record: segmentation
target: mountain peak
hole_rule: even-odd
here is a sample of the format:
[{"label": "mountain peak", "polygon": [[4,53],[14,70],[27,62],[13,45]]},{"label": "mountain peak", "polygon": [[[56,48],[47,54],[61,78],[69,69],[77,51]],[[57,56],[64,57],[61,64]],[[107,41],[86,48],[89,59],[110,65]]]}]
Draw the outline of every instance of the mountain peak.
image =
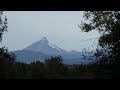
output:
[{"label": "mountain peak", "polygon": [[48,43],[48,41],[46,37],[44,37],[39,41],[43,43]]}]

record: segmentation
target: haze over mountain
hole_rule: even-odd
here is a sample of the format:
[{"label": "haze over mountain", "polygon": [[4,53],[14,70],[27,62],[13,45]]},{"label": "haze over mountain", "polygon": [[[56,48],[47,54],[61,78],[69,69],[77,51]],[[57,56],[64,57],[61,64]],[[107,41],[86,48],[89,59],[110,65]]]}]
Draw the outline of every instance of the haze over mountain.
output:
[{"label": "haze over mountain", "polygon": [[74,64],[78,63],[77,64],[81,62],[85,62],[82,60],[82,52],[74,51],[76,50],[67,51],[58,47],[59,46],[54,45],[50,43],[49,42],[46,37],[43,37],[41,40],[34,43],[28,46],[21,50],[16,51],[12,51],[12,54],[13,52],[16,56],[16,58],[18,61],[27,62],[27,63],[30,62],[37,60],[45,60],[43,59],[48,58],[52,56],[57,56],[59,55],[63,57],[63,62],[65,63]]}]

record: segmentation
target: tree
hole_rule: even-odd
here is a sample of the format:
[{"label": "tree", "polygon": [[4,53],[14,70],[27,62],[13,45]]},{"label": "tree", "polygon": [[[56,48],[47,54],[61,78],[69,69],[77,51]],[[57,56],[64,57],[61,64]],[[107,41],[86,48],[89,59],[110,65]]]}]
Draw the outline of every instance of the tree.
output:
[{"label": "tree", "polygon": [[[2,16],[3,16],[3,11],[0,11],[0,42],[2,42],[2,36],[5,31],[7,31],[8,28],[7,23],[7,19],[8,18],[4,17],[4,20]],[[15,55],[13,53],[9,54],[8,51],[8,49],[4,47],[0,48],[0,57],[4,57],[9,58],[9,59],[14,61],[15,59]]]},{"label": "tree", "polygon": [[[87,22],[83,22],[78,26],[83,30],[81,31],[88,32],[94,30],[98,30],[101,36],[99,38],[99,45],[101,48],[105,48],[107,50],[107,54],[106,55],[104,51],[104,54],[100,54],[100,51],[98,54],[98,52],[96,53],[97,57],[102,57],[98,60],[103,63],[103,62],[110,63],[112,64],[114,69],[112,70],[114,71],[119,69],[120,67],[118,66],[120,63],[120,11],[86,11],[85,10],[83,18],[84,17],[86,21]],[[97,51],[99,51],[98,48]],[[120,75],[119,73],[118,75]]]},{"label": "tree", "polygon": [[[0,43],[2,40],[2,36],[4,31],[7,31],[7,27],[8,29],[7,24],[7,18],[5,17],[3,21],[2,14],[3,16],[3,11],[0,11]],[[0,56],[5,55],[3,54],[7,52],[7,49],[4,48],[6,47],[2,47],[1,49],[0,47]]]},{"label": "tree", "polygon": [[44,77],[45,73],[44,64],[43,62],[37,61],[36,62],[32,62],[31,65],[32,78],[35,79],[45,78]]},{"label": "tree", "polygon": [[[13,71],[13,67],[15,63],[15,58],[14,54],[12,54],[8,53],[8,49],[4,48],[6,47],[1,47],[0,50],[0,78],[9,79],[7,78],[12,78],[14,70]],[[0,42],[2,42],[2,36],[5,31],[7,31],[7,27],[8,29],[7,24],[7,19],[5,16],[3,19],[3,11],[0,11]]]},{"label": "tree", "polygon": [[50,57],[50,58],[45,60],[45,67],[46,73],[49,74],[45,77],[50,78],[62,78],[64,71],[64,64],[62,62],[63,60],[61,56],[56,56],[54,57]]},{"label": "tree", "polygon": [[102,48],[106,48],[112,51],[113,58],[115,59],[115,57],[119,54],[120,54],[118,51],[120,50],[120,46],[119,48],[120,42],[120,12],[118,11],[86,11],[84,14],[84,18],[89,22],[82,22],[82,23],[79,27],[83,30],[81,31],[88,32],[92,30],[97,30],[99,31],[101,35],[99,39],[99,44]]},{"label": "tree", "polygon": [[2,36],[4,31],[7,31],[7,27],[8,29],[7,24],[7,18],[5,16],[4,20],[2,19],[3,11],[0,11],[0,41],[2,41]]},{"label": "tree", "polygon": [[47,67],[48,71],[48,72],[52,73],[57,72],[61,72],[63,67],[62,58],[61,56],[56,56],[58,57],[51,57],[50,59],[46,59],[45,62],[45,66]]}]

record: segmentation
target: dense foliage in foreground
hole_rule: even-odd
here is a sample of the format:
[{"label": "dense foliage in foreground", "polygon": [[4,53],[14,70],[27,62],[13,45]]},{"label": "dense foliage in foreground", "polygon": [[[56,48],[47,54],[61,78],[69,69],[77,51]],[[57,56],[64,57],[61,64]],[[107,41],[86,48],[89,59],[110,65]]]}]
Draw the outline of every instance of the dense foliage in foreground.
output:
[{"label": "dense foliage in foreground", "polygon": [[[113,69],[114,65],[110,64],[105,64],[95,63],[89,64],[71,65],[66,65],[62,63],[62,58],[60,57],[52,57],[48,59],[45,60],[45,62],[41,62],[39,61],[33,62],[29,64],[22,63],[20,62],[16,62],[6,58],[2,57],[0,57],[0,79],[104,79],[119,78],[119,75],[114,75]],[[118,64],[118,68],[120,67]]]}]

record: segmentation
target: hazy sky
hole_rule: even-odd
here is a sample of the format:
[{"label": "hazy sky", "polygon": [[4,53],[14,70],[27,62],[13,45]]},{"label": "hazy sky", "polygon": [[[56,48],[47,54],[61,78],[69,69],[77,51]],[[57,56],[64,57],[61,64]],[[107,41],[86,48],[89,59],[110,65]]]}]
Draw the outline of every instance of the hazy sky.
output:
[{"label": "hazy sky", "polygon": [[[45,36],[49,41],[51,43],[58,46],[59,47],[69,51],[71,50],[75,50],[80,51],[84,48],[92,47],[92,44],[94,47],[97,43],[98,42],[94,42],[94,39],[90,40],[86,40],[86,39],[95,38],[99,36],[98,32],[93,31],[88,33],[82,32],[78,26],[78,24],[80,24],[83,19],[83,12],[79,11],[5,11],[4,14],[5,15],[7,16],[8,22],[8,32],[5,32],[3,36],[2,46],[4,46],[8,47],[9,51],[19,50],[24,48],[29,45],[35,42],[40,40],[41,38]],[[84,41],[85,40],[87,41]]]}]

